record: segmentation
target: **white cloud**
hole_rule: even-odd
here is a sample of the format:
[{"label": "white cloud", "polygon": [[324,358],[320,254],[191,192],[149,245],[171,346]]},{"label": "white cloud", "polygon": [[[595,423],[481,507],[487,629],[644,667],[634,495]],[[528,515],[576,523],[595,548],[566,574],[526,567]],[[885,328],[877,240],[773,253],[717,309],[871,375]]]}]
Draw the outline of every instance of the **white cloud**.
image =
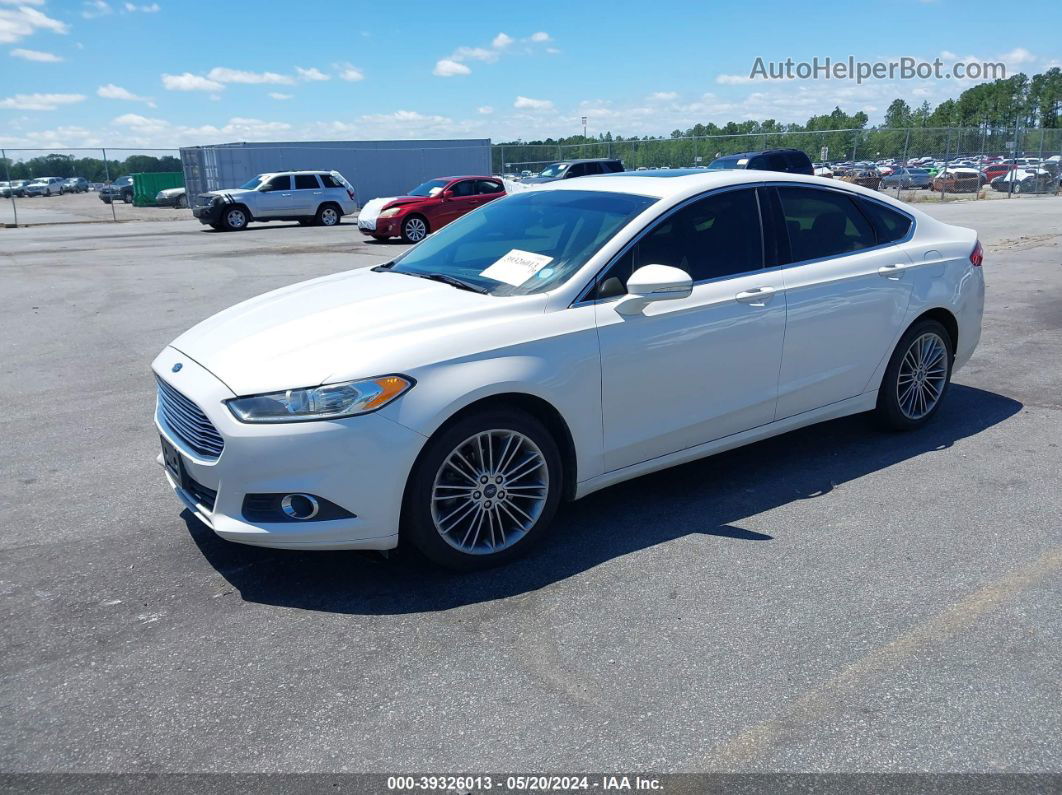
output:
[{"label": "white cloud", "polygon": [[295,70],[299,78],[304,81],[327,81],[332,78],[315,67],[308,68],[304,68],[296,66]]},{"label": "white cloud", "polygon": [[158,13],[161,9],[158,3],[154,3],[141,5],[137,5],[127,1],[124,5],[124,10],[129,13],[141,12],[142,13]]},{"label": "white cloud", "polygon": [[547,100],[530,98],[522,96],[518,96],[514,102],[513,107],[518,109],[539,110],[550,110],[554,109],[554,102]]},{"label": "white cloud", "polygon": [[219,91],[224,89],[224,85],[219,82],[188,72],[178,75],[163,74],[161,78],[165,89],[173,91]]},{"label": "white cloud", "polygon": [[45,0],[0,0],[0,5],[36,6],[44,5]]},{"label": "white cloud", "polygon": [[155,103],[154,103],[151,97],[146,97],[137,95],[120,86],[111,83],[100,86],[97,90],[97,95],[102,98],[127,101],[142,102],[146,103],[153,108]]},{"label": "white cloud", "polygon": [[80,102],[84,100],[86,96],[79,94],[53,94],[35,93],[33,94],[19,94],[0,100],[0,109],[11,109],[45,111],[56,110],[61,106]]},{"label": "white cloud", "polygon": [[62,57],[49,52],[18,48],[10,50],[10,56],[36,62],[55,63],[63,61]]},{"label": "white cloud", "polygon": [[751,83],[755,80],[748,75],[730,74],[718,74],[715,79],[715,83],[723,85],[742,85]]},{"label": "white cloud", "polygon": [[293,94],[288,94],[277,92],[270,92],[269,95],[272,98],[279,101],[289,100],[293,98]]},{"label": "white cloud", "polygon": [[484,115],[488,115],[494,113],[494,108],[491,106],[480,106],[477,110],[479,114]]},{"label": "white cloud", "polygon": [[54,19],[27,5],[22,5],[14,10],[0,9],[0,44],[14,43],[32,34],[38,30],[48,30],[55,33],[64,34],[68,33],[70,27],[65,23]]},{"label": "white cloud", "polygon": [[445,77],[469,75],[471,71],[468,66],[451,59],[441,59],[436,64],[433,72],[436,76]]},{"label": "white cloud", "polygon": [[1028,50],[1022,47],[1018,47],[1009,52],[999,56],[998,60],[1001,60],[1008,64],[1017,65],[1033,62],[1037,60],[1036,56]]},{"label": "white cloud", "polygon": [[364,79],[364,73],[359,69],[347,63],[333,65],[338,71],[338,75],[340,79],[350,82],[357,82]]},{"label": "white cloud", "polygon": [[673,91],[669,91],[667,92],[655,92],[649,96],[649,100],[654,101],[671,101],[678,98],[678,93]]},{"label": "white cloud", "polygon": [[[492,40],[489,47],[475,46],[461,46],[455,49],[452,54],[437,61],[433,72],[436,76],[447,77],[471,74],[471,69],[467,66],[466,61],[478,61],[486,63],[494,63],[506,52],[512,52],[511,47],[517,40],[504,32],[499,32]],[[543,32],[539,32],[521,41],[537,43],[550,41],[549,35]],[[533,49],[529,46],[521,49],[529,54]]]},{"label": "white cloud", "polygon": [[82,4],[82,16],[86,19],[91,19],[112,14],[113,10],[109,4],[104,0],[86,0]]},{"label": "white cloud", "polygon": [[275,84],[290,85],[295,82],[292,77],[268,71],[259,73],[222,67],[215,67],[206,75],[209,79],[218,83],[265,84]]}]

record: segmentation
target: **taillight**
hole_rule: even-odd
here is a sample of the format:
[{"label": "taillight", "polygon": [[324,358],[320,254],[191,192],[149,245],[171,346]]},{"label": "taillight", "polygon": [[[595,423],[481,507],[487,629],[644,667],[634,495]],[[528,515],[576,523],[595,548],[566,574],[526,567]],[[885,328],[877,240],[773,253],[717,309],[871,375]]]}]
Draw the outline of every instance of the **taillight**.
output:
[{"label": "taillight", "polygon": [[970,255],[971,264],[975,267],[981,267],[983,262],[983,249],[979,240],[977,240],[974,248]]},{"label": "taillight", "polygon": [[347,188],[347,192],[349,197],[351,201],[355,201],[355,194],[353,190]]}]

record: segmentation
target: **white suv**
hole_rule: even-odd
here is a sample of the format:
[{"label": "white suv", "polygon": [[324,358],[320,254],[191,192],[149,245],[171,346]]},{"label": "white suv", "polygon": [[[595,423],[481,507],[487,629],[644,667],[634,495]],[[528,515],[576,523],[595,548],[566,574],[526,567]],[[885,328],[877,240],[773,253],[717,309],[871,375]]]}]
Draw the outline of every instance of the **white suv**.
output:
[{"label": "white suv", "polygon": [[337,226],[342,216],[357,212],[355,191],[348,181],[337,171],[287,171],[260,174],[236,189],[211,191],[197,196],[192,209],[194,217],[218,230],[233,231],[244,229],[251,221],[296,220],[303,225]]}]

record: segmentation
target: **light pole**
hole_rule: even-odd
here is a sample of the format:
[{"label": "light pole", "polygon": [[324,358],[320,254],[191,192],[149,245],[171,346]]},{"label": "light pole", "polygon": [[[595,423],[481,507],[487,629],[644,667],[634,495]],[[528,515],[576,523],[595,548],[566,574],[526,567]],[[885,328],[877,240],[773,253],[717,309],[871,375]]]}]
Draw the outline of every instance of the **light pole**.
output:
[{"label": "light pole", "polygon": [[587,135],[587,125],[588,117],[582,115],[581,120],[583,128],[583,132],[584,142],[585,142]]}]

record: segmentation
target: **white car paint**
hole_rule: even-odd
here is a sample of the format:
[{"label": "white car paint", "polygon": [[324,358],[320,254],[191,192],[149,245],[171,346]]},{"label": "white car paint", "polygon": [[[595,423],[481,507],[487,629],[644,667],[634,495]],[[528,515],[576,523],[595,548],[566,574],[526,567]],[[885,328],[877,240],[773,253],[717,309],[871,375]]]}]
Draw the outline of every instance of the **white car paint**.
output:
[{"label": "white car paint", "polygon": [[[873,408],[889,356],[907,327],[927,310],[944,309],[953,315],[959,329],[954,368],[966,363],[980,338],[984,293],[982,270],[970,264],[975,232],[945,224],[875,191],[816,177],[732,169],[671,177],[620,175],[557,181],[538,189],[631,193],[659,199],[617,231],[569,280],[543,293],[504,297],[465,292],[444,283],[364,270],[340,273],[279,289],[224,310],[178,337],[153,362],[155,375],[196,403],[226,442],[219,459],[202,458],[156,413],[157,430],[181,452],[189,475],[218,494],[212,511],[166,476],[184,503],[223,538],[275,547],[390,549],[397,544],[406,481],[425,443],[454,413],[486,396],[518,394],[539,397],[554,407],[567,427],[574,451],[574,497],[632,477],[810,424]],[[697,284],[627,315],[622,307],[634,298],[587,300],[582,295],[597,273],[651,222],[688,199],[731,186],[792,183],[863,195],[914,217],[913,232],[899,243],[807,263],[797,263]],[[374,413],[335,420],[262,425],[239,422],[221,401],[235,397],[395,373],[416,381],[412,389]],[[253,523],[240,514],[245,493],[309,492],[356,513],[356,518],[297,523]]]}]

